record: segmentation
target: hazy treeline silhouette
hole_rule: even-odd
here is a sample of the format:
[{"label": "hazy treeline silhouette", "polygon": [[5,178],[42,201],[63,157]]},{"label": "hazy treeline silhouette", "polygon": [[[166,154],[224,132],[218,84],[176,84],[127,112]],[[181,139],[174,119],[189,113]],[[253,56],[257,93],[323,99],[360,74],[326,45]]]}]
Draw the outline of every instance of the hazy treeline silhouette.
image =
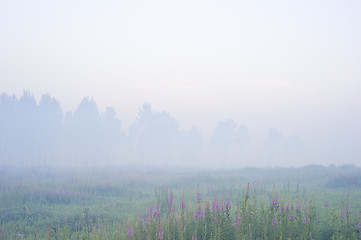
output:
[{"label": "hazy treeline silhouette", "polygon": [[[48,94],[44,94],[38,103],[29,92],[25,91],[19,99],[15,95],[2,94],[0,100],[0,165],[25,166],[40,166],[44,165],[67,166],[115,165],[158,166],[192,166],[197,165],[208,166],[238,166],[247,165],[244,159],[251,154],[246,150],[249,143],[248,129],[243,125],[239,125],[230,119],[218,122],[209,143],[205,141],[201,134],[195,126],[186,131],[180,129],[178,122],[167,112],[154,112],[150,104],[145,104],[139,109],[137,117],[126,132],[122,130],[121,121],[117,119],[115,110],[109,106],[104,112],[100,113],[94,100],[87,97],[82,100],[74,112],[63,112],[58,101]],[[286,160],[299,152],[300,143],[296,136],[285,140],[277,129],[271,129],[266,142],[269,148],[269,157],[277,159]]]}]

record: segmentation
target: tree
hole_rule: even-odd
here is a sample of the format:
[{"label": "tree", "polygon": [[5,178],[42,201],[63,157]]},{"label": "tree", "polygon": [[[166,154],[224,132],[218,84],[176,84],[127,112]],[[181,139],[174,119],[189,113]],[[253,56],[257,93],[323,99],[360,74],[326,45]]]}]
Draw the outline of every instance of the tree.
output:
[{"label": "tree", "polygon": [[39,158],[43,160],[42,164],[47,164],[55,162],[56,157],[60,147],[63,119],[63,113],[60,107],[59,102],[48,94],[44,94],[41,98],[38,108],[39,108],[39,123],[41,127],[39,130],[38,138],[40,155]]},{"label": "tree", "polygon": [[136,146],[135,149],[143,163],[153,163],[157,165],[164,164],[170,164],[166,162],[171,155],[175,147],[179,137],[179,126],[177,121],[166,112],[153,112],[150,104],[145,104],[139,109],[137,118],[130,128],[129,140]]},{"label": "tree", "polygon": [[240,125],[237,130],[237,124],[231,119],[226,119],[228,120],[218,122],[214,130],[211,141],[211,145],[212,149],[216,152],[217,157],[217,161],[224,166],[228,163],[238,163],[241,157],[240,155],[242,148],[248,144],[248,130],[244,125]]},{"label": "tree", "polygon": [[16,116],[16,109],[18,105],[18,100],[15,95],[11,96],[3,93],[0,98],[0,165],[3,164],[9,165],[10,164],[15,164],[15,161],[19,159],[14,156],[17,152],[17,139],[15,135],[17,130],[17,126],[18,122]]},{"label": "tree", "polygon": [[115,155],[116,150],[119,145],[119,144],[124,137],[124,134],[121,129],[121,121],[116,118],[116,113],[114,109],[110,107],[107,107],[105,112],[103,113],[101,117],[102,127],[101,138],[102,136],[102,149],[105,160],[109,162]]},{"label": "tree", "polygon": [[181,164],[186,164],[193,163],[193,165],[201,153],[204,144],[202,136],[197,127],[193,126],[188,130],[190,131],[185,131],[181,132],[178,146],[178,150],[180,153],[181,160]]},{"label": "tree", "polygon": [[97,106],[93,99],[88,98],[90,97],[84,97],[73,114],[72,135],[73,142],[75,149],[77,157],[84,164],[93,164],[101,159],[101,155],[100,151],[101,147],[101,122]]},{"label": "tree", "polygon": [[16,110],[16,115],[14,124],[14,128],[16,126],[15,132],[16,142],[16,148],[20,150],[19,155],[19,163],[23,166],[33,164],[37,160],[37,156],[39,144],[38,139],[40,126],[39,121],[39,115],[35,98],[28,91],[24,91],[22,96],[19,100]]}]

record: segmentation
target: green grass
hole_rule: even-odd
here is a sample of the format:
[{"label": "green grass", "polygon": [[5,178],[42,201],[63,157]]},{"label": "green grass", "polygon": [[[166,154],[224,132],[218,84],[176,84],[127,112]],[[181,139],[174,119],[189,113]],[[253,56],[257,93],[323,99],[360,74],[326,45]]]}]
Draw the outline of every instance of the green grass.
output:
[{"label": "green grass", "polygon": [[[135,239],[160,239],[158,234],[163,232],[165,239],[335,239],[361,239],[359,226],[361,207],[360,169],[352,167],[329,168],[317,166],[309,166],[304,168],[274,169],[259,169],[251,168],[228,171],[198,171],[140,170],[120,168],[105,168],[76,170],[62,169],[26,169],[12,168],[2,169],[0,177],[0,239],[129,239],[128,229],[132,229]],[[153,214],[159,206],[159,216]],[[181,209],[180,204],[183,199],[185,207]],[[197,199],[197,193],[201,194],[202,200]],[[297,206],[301,206],[301,212],[297,212]],[[150,213],[149,207],[154,207]]]}]

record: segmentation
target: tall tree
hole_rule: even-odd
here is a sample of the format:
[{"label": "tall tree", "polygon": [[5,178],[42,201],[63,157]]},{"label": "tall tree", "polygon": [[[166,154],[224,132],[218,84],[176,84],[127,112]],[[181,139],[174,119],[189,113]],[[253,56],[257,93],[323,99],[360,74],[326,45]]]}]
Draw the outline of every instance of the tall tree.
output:
[{"label": "tall tree", "polygon": [[101,156],[100,150],[101,142],[101,122],[97,106],[94,100],[88,97],[84,97],[81,101],[73,115],[73,121],[72,130],[73,144],[74,144],[77,157],[84,164],[93,164],[100,160]]},{"label": "tall tree", "polygon": [[212,150],[216,153],[216,161],[223,166],[228,166],[229,163],[235,164],[239,164],[242,156],[240,156],[242,148],[247,145],[248,141],[248,130],[244,125],[240,125],[237,130],[237,124],[232,119],[228,119],[224,121],[219,121],[216,126],[213,133],[210,145]]},{"label": "tall tree", "polygon": [[121,122],[120,120],[116,118],[116,113],[114,109],[110,107],[107,107],[105,112],[104,112],[101,117],[102,125],[101,139],[102,137],[102,150],[105,160],[109,163],[111,162],[110,161],[114,159],[116,152],[117,148],[118,148],[121,141],[124,137],[124,134],[121,129]]},{"label": "tall tree", "polygon": [[18,100],[15,95],[11,96],[3,93],[0,98],[0,165],[3,164],[10,165],[15,163],[18,159],[15,155],[17,152],[17,139],[15,135],[17,130],[17,124],[18,124],[16,116],[16,110],[18,106]]},{"label": "tall tree", "polygon": [[37,160],[38,146],[39,148],[38,138],[40,125],[39,122],[39,115],[36,101],[33,95],[28,92],[29,91],[24,91],[22,96],[19,100],[18,105],[16,111],[16,120],[14,124],[16,127],[15,133],[17,145],[20,154],[19,159],[21,165],[27,165],[34,164]]},{"label": "tall tree", "polygon": [[164,164],[169,164],[168,160],[176,146],[179,136],[179,126],[177,121],[166,112],[153,112],[150,104],[144,104],[139,110],[137,118],[130,128],[130,139],[136,146],[137,152],[144,163],[150,163],[150,161],[157,165]]},{"label": "tall tree", "polygon": [[40,119],[39,120],[40,125],[38,141],[40,145],[39,154],[39,158],[42,159],[42,164],[51,164],[55,163],[56,157],[60,147],[62,129],[63,121],[63,113],[59,103],[56,99],[52,97],[47,93],[42,96],[38,106]]}]

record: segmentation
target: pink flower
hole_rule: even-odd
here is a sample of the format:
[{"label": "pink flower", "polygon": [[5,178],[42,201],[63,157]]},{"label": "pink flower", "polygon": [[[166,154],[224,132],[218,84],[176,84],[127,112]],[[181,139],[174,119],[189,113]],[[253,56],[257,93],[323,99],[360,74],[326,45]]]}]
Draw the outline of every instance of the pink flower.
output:
[{"label": "pink flower", "polygon": [[272,221],[272,226],[276,226],[277,224],[277,218],[273,218]]},{"label": "pink flower", "polygon": [[134,237],[133,229],[132,228],[128,228],[127,233],[127,235],[129,239],[133,239]]}]

